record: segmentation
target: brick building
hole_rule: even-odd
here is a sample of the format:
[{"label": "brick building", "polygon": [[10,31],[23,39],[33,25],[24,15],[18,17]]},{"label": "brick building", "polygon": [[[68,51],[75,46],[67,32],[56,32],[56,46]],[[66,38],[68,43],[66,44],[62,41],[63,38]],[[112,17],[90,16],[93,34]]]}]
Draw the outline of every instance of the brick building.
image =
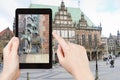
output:
[{"label": "brick building", "polygon": [[2,61],[3,49],[9,41],[14,35],[13,32],[8,28],[10,27],[7,28],[0,32],[0,63]]}]

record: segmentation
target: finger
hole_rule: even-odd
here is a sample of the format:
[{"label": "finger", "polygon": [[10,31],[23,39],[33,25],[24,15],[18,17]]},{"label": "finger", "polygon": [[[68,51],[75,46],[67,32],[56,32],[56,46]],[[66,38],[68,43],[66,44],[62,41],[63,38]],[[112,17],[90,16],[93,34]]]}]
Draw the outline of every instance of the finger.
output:
[{"label": "finger", "polygon": [[12,38],[8,43],[4,49],[3,51],[6,53],[9,53],[7,52],[11,51],[12,43],[15,37],[12,37]]},{"label": "finger", "polygon": [[18,68],[16,75],[16,80],[19,76],[20,78],[20,70]]},{"label": "finger", "polygon": [[56,39],[63,49],[67,47],[67,44],[65,40],[59,36],[54,32],[52,33],[55,39]]},{"label": "finger", "polygon": [[13,80],[17,80],[20,76],[20,70],[18,69],[15,75]]},{"label": "finger", "polygon": [[12,43],[12,47],[11,52],[12,53],[18,54],[17,53],[19,45],[19,39],[16,37],[15,37]]},{"label": "finger", "polygon": [[58,46],[57,55],[60,62],[63,60],[64,56],[64,54],[60,46],[61,45]]}]

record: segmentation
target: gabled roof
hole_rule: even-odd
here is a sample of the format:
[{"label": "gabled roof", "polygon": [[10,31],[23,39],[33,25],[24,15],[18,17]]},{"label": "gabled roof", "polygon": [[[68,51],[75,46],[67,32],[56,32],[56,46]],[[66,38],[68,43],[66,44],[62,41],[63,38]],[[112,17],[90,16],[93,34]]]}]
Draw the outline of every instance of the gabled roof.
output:
[{"label": "gabled roof", "polygon": [[115,35],[111,35],[110,34],[109,39],[113,39],[116,40],[117,38],[117,36]]},{"label": "gabled roof", "polygon": [[[77,22],[81,19],[81,15],[83,12],[79,9],[81,8],[77,8],[67,7],[67,10],[71,15],[73,22],[79,23]],[[57,13],[60,6],[53,6],[49,5],[35,4],[30,4],[30,8],[51,8],[52,10],[52,18],[54,19],[56,11]],[[85,19],[87,20],[88,26],[95,26],[93,22],[85,15]]]},{"label": "gabled roof", "polygon": [[6,31],[10,31],[13,36],[13,33],[9,28],[8,26],[7,28],[0,32],[0,36],[2,36]]}]

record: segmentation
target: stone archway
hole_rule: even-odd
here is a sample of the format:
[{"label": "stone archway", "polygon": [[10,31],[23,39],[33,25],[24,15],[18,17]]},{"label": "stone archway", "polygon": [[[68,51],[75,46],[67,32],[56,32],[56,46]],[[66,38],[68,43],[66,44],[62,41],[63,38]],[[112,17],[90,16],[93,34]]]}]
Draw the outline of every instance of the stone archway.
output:
[{"label": "stone archway", "polygon": [[91,52],[87,51],[87,55],[89,62],[91,60],[90,57],[90,53]]},{"label": "stone archway", "polygon": [[102,55],[103,55],[101,50],[100,52],[99,50],[98,55],[98,59],[102,59]]},{"label": "stone archway", "polygon": [[92,60],[95,60],[96,58],[96,53],[94,52],[93,51],[91,57],[92,55]]},{"label": "stone archway", "polygon": [[118,52],[118,56],[120,56],[120,52]]}]

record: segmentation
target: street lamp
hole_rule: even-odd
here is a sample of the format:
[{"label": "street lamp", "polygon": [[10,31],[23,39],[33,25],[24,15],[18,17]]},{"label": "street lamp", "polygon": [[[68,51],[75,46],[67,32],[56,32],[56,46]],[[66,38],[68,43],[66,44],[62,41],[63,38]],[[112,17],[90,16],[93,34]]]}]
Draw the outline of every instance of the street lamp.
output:
[{"label": "street lamp", "polygon": [[98,55],[97,51],[97,47],[95,48],[96,60],[96,69],[95,76],[95,80],[99,80],[98,75],[98,58],[97,60]]}]

